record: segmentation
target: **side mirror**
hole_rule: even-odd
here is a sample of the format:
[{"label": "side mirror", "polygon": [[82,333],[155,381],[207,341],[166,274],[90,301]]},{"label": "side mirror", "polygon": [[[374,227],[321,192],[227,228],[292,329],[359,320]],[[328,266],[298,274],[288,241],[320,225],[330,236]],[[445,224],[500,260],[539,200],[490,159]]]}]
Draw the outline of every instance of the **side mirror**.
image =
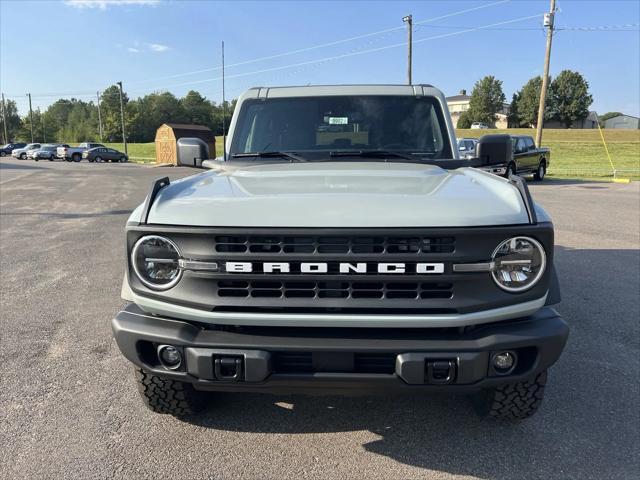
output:
[{"label": "side mirror", "polygon": [[508,135],[484,135],[479,140],[477,147],[477,156],[483,165],[493,165],[508,164],[513,158],[511,137]]},{"label": "side mirror", "polygon": [[209,159],[209,149],[207,145],[203,140],[198,138],[184,137],[177,140],[177,162],[179,166],[185,166],[197,168],[203,168],[202,162]]}]

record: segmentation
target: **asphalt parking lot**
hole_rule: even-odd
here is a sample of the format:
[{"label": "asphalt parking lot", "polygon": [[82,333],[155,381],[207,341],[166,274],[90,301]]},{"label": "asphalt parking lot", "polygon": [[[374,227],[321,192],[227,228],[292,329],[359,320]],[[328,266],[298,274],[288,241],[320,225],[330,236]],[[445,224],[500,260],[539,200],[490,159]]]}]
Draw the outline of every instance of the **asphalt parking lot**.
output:
[{"label": "asphalt parking lot", "polygon": [[536,417],[516,425],[478,419],[465,397],[435,396],[356,398],[316,397],[279,397],[264,395],[218,395],[206,413],[190,423],[147,411],[138,397],[130,365],[120,354],[111,336],[110,320],[123,304],[119,294],[123,268],[123,225],[130,211],[144,199],[150,180],[168,174],[172,179],[194,173],[185,168],[159,169],[130,164],[102,164],[18,161],[3,158],[0,164],[0,357],[2,364],[0,399],[0,478],[252,478],[478,478],[487,479],[518,478],[638,478],[640,439],[640,183],[618,184],[551,180],[530,186],[534,197],[553,215],[556,228],[556,264],[563,289],[563,301],[558,308],[572,327],[569,343],[559,363],[551,370],[545,402]]}]

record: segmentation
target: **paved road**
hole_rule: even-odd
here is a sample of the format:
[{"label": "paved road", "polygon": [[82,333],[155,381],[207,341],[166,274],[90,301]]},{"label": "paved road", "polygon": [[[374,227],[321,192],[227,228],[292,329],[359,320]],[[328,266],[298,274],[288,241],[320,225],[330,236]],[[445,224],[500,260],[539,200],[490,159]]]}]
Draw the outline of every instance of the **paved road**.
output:
[{"label": "paved road", "polygon": [[559,308],[573,328],[569,344],[558,365],[551,372],[547,396],[541,411],[531,420],[515,425],[479,420],[463,397],[337,398],[278,397],[254,395],[223,395],[195,424],[148,412],[139,400],[129,364],[122,358],[112,340],[109,321],[122,305],[119,294],[124,259],[122,227],[129,212],[142,200],[151,179],[167,173],[172,179],[192,173],[183,169],[157,169],[126,164],[106,165],[1,160],[0,167],[1,301],[0,478],[154,478],[174,475],[180,478],[539,478],[637,478],[640,418],[639,292],[640,288],[640,191],[637,182],[629,185],[549,181],[532,187],[533,195],[554,215],[557,231],[557,265],[563,286],[564,301]]}]

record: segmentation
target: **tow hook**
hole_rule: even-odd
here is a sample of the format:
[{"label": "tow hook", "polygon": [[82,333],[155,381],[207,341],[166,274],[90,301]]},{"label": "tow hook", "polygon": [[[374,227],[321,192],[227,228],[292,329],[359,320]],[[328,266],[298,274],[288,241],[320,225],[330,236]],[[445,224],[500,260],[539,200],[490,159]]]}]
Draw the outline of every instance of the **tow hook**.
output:
[{"label": "tow hook", "polygon": [[456,373],[456,364],[455,360],[428,360],[426,363],[427,383],[434,384],[448,384],[453,383]]},{"label": "tow hook", "polygon": [[214,358],[214,374],[216,379],[221,381],[236,382],[243,380],[243,358],[239,356],[218,356]]}]

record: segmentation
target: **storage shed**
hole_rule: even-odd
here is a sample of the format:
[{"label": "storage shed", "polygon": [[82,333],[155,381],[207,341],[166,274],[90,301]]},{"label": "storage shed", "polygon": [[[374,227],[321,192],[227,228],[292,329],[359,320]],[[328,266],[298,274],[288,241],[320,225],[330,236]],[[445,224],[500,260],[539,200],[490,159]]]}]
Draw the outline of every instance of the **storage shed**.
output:
[{"label": "storage shed", "polygon": [[196,125],[165,123],[157,129],[155,140],[156,150],[156,162],[160,164],[168,164],[177,165],[177,140],[186,137],[194,137],[202,140],[208,145],[210,157],[215,157],[215,137],[213,131],[206,126]]},{"label": "storage shed", "polygon": [[629,115],[622,114],[608,119],[604,121],[604,128],[609,129],[636,129],[640,128],[640,118]]}]

